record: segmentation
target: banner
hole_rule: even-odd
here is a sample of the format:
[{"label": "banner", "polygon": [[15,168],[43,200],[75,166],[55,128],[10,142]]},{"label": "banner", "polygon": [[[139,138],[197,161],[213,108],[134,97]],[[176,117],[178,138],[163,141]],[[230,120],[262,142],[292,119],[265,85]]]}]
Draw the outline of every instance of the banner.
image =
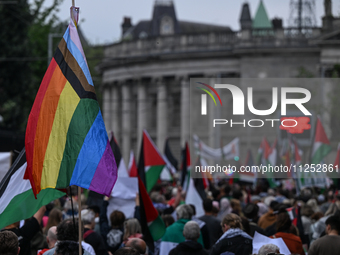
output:
[{"label": "banner", "polygon": [[206,159],[217,160],[222,160],[220,159],[229,160],[236,158],[234,157],[239,157],[239,139],[238,137],[234,139],[228,144],[221,148],[214,149],[208,146],[200,140],[198,136],[197,135],[193,135],[193,139],[194,145],[195,148],[197,153]]},{"label": "banner", "polygon": [[112,191],[107,210],[107,216],[110,222],[110,215],[114,210],[118,210],[123,212],[127,218],[133,218],[135,209],[135,201],[136,195],[139,191],[138,190],[138,181],[136,177],[118,177],[116,184]]}]

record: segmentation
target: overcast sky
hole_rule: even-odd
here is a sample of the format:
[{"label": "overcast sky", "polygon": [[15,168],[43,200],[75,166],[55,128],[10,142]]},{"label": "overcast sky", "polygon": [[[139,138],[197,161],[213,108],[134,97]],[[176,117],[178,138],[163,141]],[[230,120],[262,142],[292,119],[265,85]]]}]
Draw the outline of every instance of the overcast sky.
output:
[{"label": "overcast sky", "polygon": [[[75,0],[76,6],[80,7],[80,20],[79,24],[84,32],[85,36],[91,44],[111,43],[119,39],[121,34],[121,24],[124,16],[131,17],[133,25],[142,20],[151,19],[153,7],[155,0]],[[234,30],[239,30],[239,19],[241,7],[245,0],[174,0],[176,13],[179,20],[194,21],[198,22],[230,26]],[[287,26],[290,13],[290,0],[263,0],[270,19],[277,17],[283,18],[284,26]],[[69,10],[72,0],[65,0],[60,8],[59,17],[62,21],[69,19]],[[323,4],[324,0],[315,0],[316,8],[316,18],[319,26],[321,24],[321,18],[324,13]],[[253,17],[261,0],[247,0]],[[340,0],[333,0],[333,15],[340,15]],[[47,4],[52,2],[52,0],[46,0]]]}]

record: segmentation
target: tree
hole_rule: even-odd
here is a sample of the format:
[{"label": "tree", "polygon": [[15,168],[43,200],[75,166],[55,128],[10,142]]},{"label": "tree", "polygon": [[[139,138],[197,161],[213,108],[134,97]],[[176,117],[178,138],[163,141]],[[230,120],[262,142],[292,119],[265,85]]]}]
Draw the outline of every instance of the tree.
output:
[{"label": "tree", "polygon": [[0,128],[14,130],[24,132],[28,116],[41,81],[46,70],[47,62],[47,42],[48,34],[56,29],[58,23],[60,23],[56,15],[58,10],[57,7],[61,4],[62,0],[54,0],[51,6],[43,7],[45,0],[34,0],[30,6],[27,0],[19,0],[14,4],[0,4],[0,22],[1,26],[0,35],[0,114],[2,117],[0,124]]}]

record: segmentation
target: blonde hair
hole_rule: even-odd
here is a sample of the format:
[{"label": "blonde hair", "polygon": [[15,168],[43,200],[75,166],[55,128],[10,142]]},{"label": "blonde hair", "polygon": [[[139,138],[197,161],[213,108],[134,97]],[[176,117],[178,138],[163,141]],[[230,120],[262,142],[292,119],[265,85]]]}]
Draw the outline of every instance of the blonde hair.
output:
[{"label": "blonde hair", "polygon": [[222,221],[222,226],[227,225],[231,228],[238,228],[243,229],[242,221],[240,217],[237,215],[233,213],[230,213],[225,216]]}]

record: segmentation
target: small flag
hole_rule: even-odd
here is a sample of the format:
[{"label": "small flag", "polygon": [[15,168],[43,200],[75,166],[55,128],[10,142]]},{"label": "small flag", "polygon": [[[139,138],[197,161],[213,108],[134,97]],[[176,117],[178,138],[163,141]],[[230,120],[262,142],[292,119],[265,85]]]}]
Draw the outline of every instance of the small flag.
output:
[{"label": "small flag", "polygon": [[138,180],[139,187],[140,207],[140,215],[141,219],[140,221],[142,229],[143,234],[143,238],[146,242],[149,248],[153,251],[154,249],[154,242],[159,240],[164,235],[166,227],[158,212],[155,208],[139,175]]},{"label": "small flag", "polygon": [[30,113],[26,130],[25,142],[27,162],[27,168],[24,179],[30,179],[35,196],[42,190],[49,188],[65,188],[71,185],[75,185],[109,196],[117,178],[117,167],[108,138],[105,126],[96,96],[93,83],[76,27],[78,18],[79,8],[71,7],[71,12],[75,14],[71,20],[67,29],[44,76]]},{"label": "small flag", "polygon": [[33,193],[30,181],[23,179],[27,165],[26,158],[25,149],[23,149],[12,166],[8,171],[0,183],[0,229],[18,221],[30,218],[32,216],[43,206],[54,200],[59,198],[65,195],[65,193],[56,189],[50,188],[43,189],[38,195],[36,200]]},{"label": "small flag", "polygon": [[241,172],[240,173],[240,180],[245,182],[252,183],[256,183],[256,168],[250,148],[247,152],[246,160],[245,161],[244,166],[247,167],[247,171]]},{"label": "small flag", "polygon": [[138,167],[138,172],[141,179],[145,185],[147,192],[150,192],[151,190],[157,182],[162,171],[166,164],[163,158],[154,143],[145,129],[143,132],[143,138]]},{"label": "small flag", "polygon": [[330,143],[325,132],[319,117],[317,119],[315,135],[312,151],[311,163],[314,164],[318,164],[322,162],[325,156],[326,156],[331,152],[331,148]]}]

